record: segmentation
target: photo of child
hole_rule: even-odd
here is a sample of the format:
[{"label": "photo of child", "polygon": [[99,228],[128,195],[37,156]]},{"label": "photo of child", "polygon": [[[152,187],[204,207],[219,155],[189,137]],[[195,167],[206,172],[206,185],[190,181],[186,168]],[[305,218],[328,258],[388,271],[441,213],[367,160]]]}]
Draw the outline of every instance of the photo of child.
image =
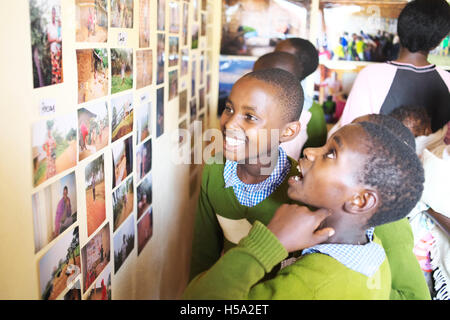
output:
[{"label": "photo of child", "polygon": [[77,57],[78,87],[78,104],[82,103],[108,95],[109,76],[108,63],[108,50],[104,48],[102,49],[80,49],[76,50]]},{"label": "photo of child", "polygon": [[76,18],[76,42],[106,42],[108,35],[108,19],[107,0],[76,0],[75,2]]},{"label": "photo of child", "polygon": [[78,115],[79,161],[80,161],[94,154],[109,144],[109,134],[110,130],[109,125],[108,106],[106,101],[104,101],[84,107],[78,110]]},{"label": "photo of child", "polygon": [[102,272],[110,261],[110,228],[108,222],[96,235],[91,238],[87,244],[83,247],[81,251],[83,268],[83,292],[86,293],[88,289],[91,285]]},{"label": "photo of child", "polygon": [[158,137],[164,133],[164,87],[157,89],[157,114],[156,133],[156,137]]},{"label": "photo of child", "polygon": [[178,65],[179,50],[179,46],[178,37],[172,36],[170,36],[169,39],[169,67],[175,66]]},{"label": "photo of child", "polygon": [[157,31],[165,31],[165,14],[166,0],[157,0],[157,8],[158,12],[157,17]]},{"label": "photo of child", "polygon": [[151,207],[138,223],[137,225],[138,241],[138,255],[139,255],[152,236],[153,234],[153,214],[152,209]]},{"label": "photo of child", "polygon": [[152,148],[151,139],[149,139],[138,147],[136,155],[137,175],[139,181],[151,170],[152,164]]},{"label": "photo of child", "polygon": [[40,294],[42,300],[56,300],[58,297],[66,288],[69,277],[75,274],[81,268],[80,261],[80,256],[79,237],[78,226],[71,231],[67,233],[55,243],[55,245],[39,260],[39,272]]},{"label": "photo of child", "polygon": [[180,22],[179,3],[176,1],[169,1],[169,32],[172,33],[179,33],[180,26]]},{"label": "photo of child", "polygon": [[56,175],[76,165],[77,161],[77,154],[76,138],[77,134],[75,114],[68,114],[49,120],[42,120],[32,125],[32,145],[33,167],[33,186],[35,187]]},{"label": "photo of child", "polygon": [[150,117],[151,106],[151,102],[146,102],[141,105],[137,110],[137,118],[136,130],[137,134],[136,143],[138,144],[145,140],[148,136],[150,136],[152,131]]},{"label": "photo of child", "polygon": [[113,230],[116,231],[117,229],[133,211],[134,205],[134,196],[133,177],[131,176],[115,190],[112,195],[113,197],[113,219],[114,223]]},{"label": "photo of child", "polygon": [[130,216],[116,234],[115,234],[113,242],[114,242],[114,274],[118,271],[134,248],[135,239],[134,216]]},{"label": "photo of child", "polygon": [[85,169],[85,189],[86,203],[87,225],[87,231],[88,237],[102,224],[106,217],[105,196],[104,167],[104,155],[102,155],[87,165]]},{"label": "photo of child", "polygon": [[112,166],[113,164],[112,187],[114,188],[122,182],[132,172],[133,160],[133,150],[132,135],[126,139],[115,143],[112,146]]},{"label": "photo of child", "polygon": [[148,174],[137,187],[137,203],[138,205],[137,216],[138,221],[142,215],[148,210],[152,203],[152,178],[151,174]]},{"label": "photo of child", "polygon": [[61,17],[61,11],[60,0],[29,0],[30,14],[31,40],[31,45],[33,69],[33,83],[35,88],[47,86],[64,82],[63,81],[62,50]]},{"label": "photo of child", "polygon": [[132,92],[128,94],[116,97],[111,99],[112,109],[112,121],[111,125],[112,127],[112,131],[111,138],[113,142],[131,132],[133,128],[133,97]]},{"label": "photo of child", "polygon": [[134,88],[133,87],[133,49],[111,49],[111,94]]},{"label": "photo of child", "polygon": [[67,229],[70,226],[77,221],[77,204],[76,181],[75,173],[73,172],[32,195],[32,205],[34,228],[35,253],[36,253]]},{"label": "photo of child", "polygon": [[[139,47],[142,48],[146,48],[150,46],[150,0],[140,0],[139,5],[140,10],[139,17]],[[139,66],[138,69],[139,71]]]},{"label": "photo of child", "polygon": [[157,84],[160,84],[164,82],[164,72],[165,52],[165,35],[163,34],[158,34],[157,37]]},{"label": "photo of child", "polygon": [[176,97],[178,94],[178,70],[174,70],[169,72],[169,101]]},{"label": "photo of child", "polygon": [[108,264],[108,265],[102,272],[100,276],[93,287],[89,292],[87,300],[111,300],[111,264]]},{"label": "photo of child", "polygon": [[111,0],[111,27],[122,28],[133,28],[133,0]]},{"label": "photo of child", "polygon": [[136,75],[136,89],[139,89],[148,86],[152,84],[152,65],[153,61],[152,54],[152,50],[141,50],[136,52],[136,66],[137,70]]}]

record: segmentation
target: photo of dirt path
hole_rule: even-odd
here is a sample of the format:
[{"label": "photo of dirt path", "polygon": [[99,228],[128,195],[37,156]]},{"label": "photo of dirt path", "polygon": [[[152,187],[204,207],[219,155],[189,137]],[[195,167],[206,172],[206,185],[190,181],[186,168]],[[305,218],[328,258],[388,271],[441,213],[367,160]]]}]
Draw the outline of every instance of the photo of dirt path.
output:
[{"label": "photo of dirt path", "polygon": [[134,207],[134,196],[133,177],[130,177],[117,188],[113,193],[113,206],[114,228],[114,232],[120,226],[133,211]]},{"label": "photo of dirt path", "polygon": [[104,171],[104,158],[103,154],[101,156],[89,163],[85,170],[86,188],[86,202],[87,224],[87,229],[88,237],[99,227],[106,217],[105,194]]}]

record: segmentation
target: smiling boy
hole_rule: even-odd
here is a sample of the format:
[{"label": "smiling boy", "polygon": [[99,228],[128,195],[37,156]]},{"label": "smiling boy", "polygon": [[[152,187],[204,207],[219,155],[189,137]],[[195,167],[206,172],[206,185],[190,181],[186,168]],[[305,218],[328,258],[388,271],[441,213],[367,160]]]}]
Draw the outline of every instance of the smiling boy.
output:
[{"label": "smiling boy", "polygon": [[[191,281],[183,295],[184,299],[389,299],[391,290],[391,275],[387,258],[380,241],[373,232],[374,227],[404,218],[416,204],[422,194],[424,177],[422,166],[414,151],[383,127],[373,123],[363,122],[348,125],[337,131],[322,148],[305,148],[305,157],[299,161],[299,174],[290,178],[288,193],[290,198],[321,209],[312,212],[305,207],[294,205],[282,205],[266,227],[256,220],[247,236],[242,239],[236,247],[226,252],[214,266]],[[281,262],[284,267],[268,280],[267,274]],[[289,252],[294,252],[302,250],[299,257],[286,261]]]},{"label": "smiling boy", "polygon": [[[224,139],[223,146],[223,154],[226,164],[218,163],[206,164],[203,170],[202,182],[195,221],[190,274],[190,279],[211,267],[220,257],[221,253],[235,246],[241,238],[245,237],[255,221],[260,221],[264,224],[268,223],[276,210],[281,204],[291,202],[287,196],[287,178],[295,174],[296,162],[288,157],[278,144],[294,139],[300,129],[299,119],[303,103],[303,92],[299,82],[293,75],[286,71],[278,69],[268,69],[249,73],[237,81],[232,89],[220,121]],[[272,137],[271,132],[277,133],[278,137]]]}]

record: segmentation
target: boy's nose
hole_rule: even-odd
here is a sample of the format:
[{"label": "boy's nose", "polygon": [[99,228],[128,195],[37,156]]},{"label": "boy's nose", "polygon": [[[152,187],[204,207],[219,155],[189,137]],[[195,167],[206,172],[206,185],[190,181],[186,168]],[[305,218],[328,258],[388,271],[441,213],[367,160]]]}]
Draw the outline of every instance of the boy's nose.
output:
[{"label": "boy's nose", "polygon": [[306,159],[310,161],[315,161],[315,159],[319,156],[321,148],[305,148],[303,152]]}]

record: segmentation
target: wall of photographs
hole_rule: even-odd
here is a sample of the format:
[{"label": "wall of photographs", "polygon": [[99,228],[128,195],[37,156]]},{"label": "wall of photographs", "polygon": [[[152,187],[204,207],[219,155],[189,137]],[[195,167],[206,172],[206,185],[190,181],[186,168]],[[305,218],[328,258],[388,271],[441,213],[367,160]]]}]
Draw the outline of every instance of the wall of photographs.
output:
[{"label": "wall of photographs", "polygon": [[1,53],[3,99],[1,123],[3,135],[0,146],[4,150],[0,168],[2,193],[0,197],[2,221],[0,225],[2,262],[0,268],[2,290],[0,298],[40,299],[174,299],[180,296],[187,282],[193,221],[201,171],[200,165],[172,163],[170,154],[182,145],[202,147],[175,137],[178,128],[192,130],[197,120],[204,129],[217,124],[218,70],[220,25],[212,23],[221,17],[221,2],[217,0],[26,0],[1,3],[0,18],[12,29],[0,31],[9,39],[10,48]]}]

